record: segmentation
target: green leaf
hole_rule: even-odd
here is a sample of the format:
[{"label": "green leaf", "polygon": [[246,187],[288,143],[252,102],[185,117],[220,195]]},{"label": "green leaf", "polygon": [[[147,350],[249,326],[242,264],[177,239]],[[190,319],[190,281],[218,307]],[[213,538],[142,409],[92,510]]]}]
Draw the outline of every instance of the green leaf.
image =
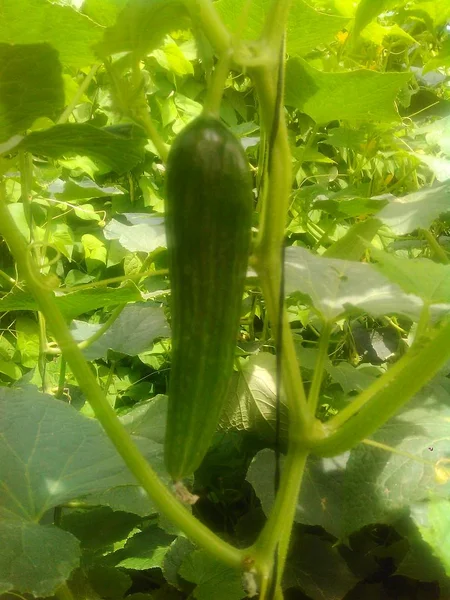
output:
[{"label": "green leaf", "polygon": [[[125,467],[122,459],[96,420],[87,418],[63,402],[29,388],[25,390],[0,388],[0,509],[0,518],[7,519],[37,521],[51,508],[89,493],[98,492],[115,486],[135,484],[135,480]],[[162,465],[162,446],[148,439],[140,438],[136,441],[155,469],[165,477]]]},{"label": "green leaf", "polygon": [[450,65],[450,38],[443,41],[442,47],[438,55],[430,60],[424,65],[423,71],[423,75],[441,67],[448,68]]},{"label": "green leaf", "polygon": [[141,437],[149,439],[157,443],[163,444],[165,437],[166,414],[167,406],[167,396],[162,395],[158,395],[150,399],[142,401],[134,405],[131,411],[121,417],[121,421],[131,435],[137,438]]},{"label": "green leaf", "polygon": [[169,71],[181,76],[190,74],[194,75],[194,69],[192,64],[185,56],[179,46],[176,43],[172,42],[164,44],[163,48],[154,50],[152,54],[155,58],[160,66]]},{"label": "green leaf", "polygon": [[435,582],[439,582],[441,594],[445,596],[450,594],[450,579],[446,576],[444,568],[438,557],[430,552],[430,547],[423,539],[418,529],[418,525],[420,525],[424,522],[423,513],[426,521],[427,503],[417,504],[412,507],[414,516],[403,519],[395,524],[395,529],[408,541],[409,547],[408,551],[397,567],[396,574],[400,575],[421,581]]},{"label": "green leaf", "polygon": [[103,231],[104,235],[107,240],[117,240],[127,250],[131,252],[144,252],[149,253],[161,247],[165,248],[167,246],[165,233],[164,220],[162,217],[142,213],[123,213],[131,225],[122,223],[112,218]]},{"label": "green leaf", "polygon": [[122,52],[133,52],[138,56],[144,56],[160,45],[165,35],[178,29],[185,29],[189,23],[186,10],[183,3],[178,0],[131,0],[122,10],[117,17],[116,23],[104,31],[103,41],[96,45],[96,50],[101,57]]},{"label": "green leaf", "polygon": [[120,134],[117,129],[104,128],[100,129],[88,124],[68,123],[67,124],[57,125],[47,130],[32,132],[21,141],[15,149],[23,149],[34,154],[57,159],[65,156],[84,155],[101,162],[107,169],[112,170],[120,174],[130,170],[144,159],[144,146],[147,142],[143,130],[134,125],[128,127]]},{"label": "green leaf", "polygon": [[[286,252],[285,273],[286,291],[288,295],[298,292],[304,302],[310,304],[328,321],[334,321],[346,314],[359,310],[377,316],[389,314],[402,314],[414,320],[419,318],[423,305],[420,298],[403,292],[398,285],[392,283],[379,272],[373,265],[337,259],[330,259],[315,255],[302,247],[287,247]],[[436,314],[447,311],[445,307],[435,307]]]},{"label": "green leaf", "polygon": [[[165,337],[170,337],[170,331],[162,307],[150,303],[139,303],[126,306],[118,318],[102,336],[83,351],[88,360],[94,360],[100,358],[106,358],[109,349],[133,356],[149,349],[156,338]],[[77,342],[84,341],[93,335],[102,325],[92,324],[81,321],[74,321],[72,327],[72,335]]]},{"label": "green leaf", "polygon": [[444,182],[450,179],[450,160],[442,157],[433,156],[425,154],[419,153],[414,153],[413,156],[414,156],[423,163],[435,174],[436,180],[440,182]]},{"label": "green leaf", "polygon": [[195,548],[194,544],[189,540],[183,536],[178,536],[171,544],[168,551],[165,556],[162,567],[164,576],[167,582],[174,587],[180,589],[180,577],[178,572],[181,565],[186,556],[192,552]]},{"label": "green leaf", "polygon": [[113,186],[101,186],[91,179],[84,177],[78,181],[69,177],[67,180],[57,179],[50,184],[47,189],[52,194],[59,200],[70,202],[98,198],[108,197],[116,195],[121,195],[124,193],[120,188]]},{"label": "green leaf", "polygon": [[381,272],[399,285],[405,292],[413,294],[422,298],[426,304],[441,303],[450,303],[450,266],[436,263],[429,259],[424,258],[410,259],[402,259],[388,253],[374,250],[372,253],[377,262],[376,267]]},{"label": "green leaf", "polygon": [[125,596],[127,591],[131,588],[133,582],[131,577],[126,573],[117,569],[103,565],[98,565],[98,564],[89,570],[88,579],[93,590],[98,594],[100,598],[108,598],[108,600],[121,600],[125,597],[129,598],[129,596]]},{"label": "green leaf", "polygon": [[444,567],[447,577],[450,577],[450,539],[449,535],[450,525],[450,502],[446,499],[432,499],[427,504],[414,505],[411,510],[411,517],[417,526],[420,533],[425,542],[431,547],[433,553],[440,561]]},{"label": "green leaf", "polygon": [[40,346],[39,327],[36,321],[28,317],[23,316],[19,316],[16,321],[17,347],[21,354],[21,363],[28,368],[33,368],[36,366],[40,352]]},{"label": "green leaf", "polygon": [[299,587],[311,600],[341,600],[357,583],[358,579],[350,570],[344,559],[341,555],[338,548],[331,543],[321,539],[318,535],[301,534],[295,537],[287,563],[283,579],[283,586],[287,588],[292,587]]},{"label": "green leaf", "polygon": [[[239,373],[234,374],[228,393],[228,401],[221,416],[220,427],[227,430],[232,429],[239,431],[252,431],[270,443],[274,441],[275,430],[277,398],[276,397],[276,357],[268,353],[262,353],[258,355],[251,356],[245,361],[241,361],[241,367]],[[288,429],[287,410],[286,406],[282,403],[281,412],[281,435],[286,438]]]},{"label": "green leaf", "polygon": [[448,380],[441,377],[434,381],[420,392],[407,406],[404,410],[378,430],[373,436],[374,441],[394,447],[399,453],[404,452],[417,457],[417,461],[406,455],[390,453],[384,450],[361,444],[352,450],[347,466],[343,496],[345,502],[343,509],[346,532],[349,534],[371,523],[390,523],[414,503],[437,497],[444,498],[449,496],[450,482],[440,483],[436,476],[435,465],[441,459],[446,460],[450,451],[450,437],[448,433],[448,423],[450,416],[450,408],[448,402],[450,388]]},{"label": "green leaf", "polygon": [[[139,291],[134,285],[130,287],[114,288],[102,288],[87,290],[82,290],[56,296],[55,301],[59,308],[67,319],[70,320],[80,315],[100,308],[105,309],[111,308],[120,304],[125,304],[129,302],[142,301],[142,297]],[[24,291],[17,291],[7,295],[0,299],[0,311],[27,310],[34,311],[38,310],[38,305],[31,294]]]},{"label": "green leaf", "polygon": [[[443,153],[450,158],[450,115],[436,120],[421,127],[417,128],[416,133],[418,134],[425,134],[426,141],[429,146],[438,146]],[[449,56],[450,54],[450,39],[449,41]]]},{"label": "green leaf", "polygon": [[378,73],[368,70],[358,70],[350,72],[334,73],[326,73],[315,69],[302,59],[298,58],[289,60],[286,67],[286,80],[285,101],[286,105],[294,107],[307,114],[319,124],[325,124],[335,120],[346,120],[350,122],[367,121],[391,122],[400,120],[396,110],[394,102],[399,91],[410,79],[411,73]]},{"label": "green leaf", "polygon": [[141,517],[137,515],[119,511],[114,512],[110,507],[102,506],[103,507],[93,508],[86,510],[75,510],[63,515],[61,522],[61,528],[75,536],[80,542],[82,548],[93,550],[99,550],[127,538],[132,529],[138,525],[141,521]]},{"label": "green leaf", "polygon": [[393,200],[377,214],[377,218],[391,229],[396,235],[403,235],[410,233],[419,228],[428,229],[431,223],[437,218],[450,210],[450,181],[443,184],[429,188],[424,187],[418,191],[414,192]]},{"label": "green leaf", "polygon": [[450,7],[447,0],[416,0],[418,12],[424,12],[431,18],[435,25],[445,24],[450,18]]},{"label": "green leaf", "polygon": [[[318,11],[302,0],[297,0],[291,7],[287,27],[287,52],[292,56],[302,56],[319,46],[328,44],[333,41],[336,34],[348,23],[349,19],[345,17],[332,15]],[[270,0],[254,0],[251,4],[245,24],[245,28],[237,31],[237,36],[241,39],[257,39],[261,35],[267,13],[270,6]],[[236,23],[240,23],[240,17],[243,7],[242,0],[220,0],[215,4],[227,27],[234,31]]]},{"label": "green leaf", "polygon": [[174,535],[169,535],[164,531],[155,526],[150,526],[143,531],[136,534],[129,538],[123,549],[118,551],[111,557],[116,561],[116,566],[119,567],[137,570],[145,570],[157,567],[162,568],[165,557],[174,539]]},{"label": "green leaf", "polygon": [[[319,525],[331,534],[338,538],[342,538],[344,534],[344,513],[345,507],[344,484],[346,474],[345,470],[349,452],[336,457],[323,459],[323,458],[310,457],[307,462],[303,478],[302,485],[296,508],[295,521],[307,525]],[[265,449],[258,453],[254,459],[247,473],[247,479],[253,487],[257,496],[260,500],[265,514],[269,516],[274,500],[275,455],[272,450]],[[281,468],[284,463],[284,457],[281,462]]]},{"label": "green leaf", "polygon": [[52,525],[43,526],[33,522],[12,521],[0,520],[0,594],[14,590],[21,593],[29,593],[37,597],[46,597],[51,595],[66,581],[70,574],[79,564],[80,556],[79,543],[72,535]]},{"label": "green leaf", "polygon": [[[0,142],[5,141],[13,135],[21,133],[30,127],[36,118],[45,116],[51,119],[56,118],[64,106],[64,91],[60,65],[57,52],[47,44],[12,45],[0,44]],[[1,22],[5,22],[3,12]]]},{"label": "green leaf", "polygon": [[398,0],[378,0],[374,3],[373,0],[361,0],[358,5],[355,16],[355,20],[353,32],[355,36],[359,35],[362,30],[374,19],[386,9],[390,6],[398,3]]},{"label": "green leaf", "polygon": [[89,273],[95,271],[99,266],[106,265],[107,249],[104,242],[93,235],[89,234],[84,234],[81,238],[81,242],[83,247],[85,258],[86,266]]},{"label": "green leaf", "polygon": [[22,376],[22,372],[19,366],[14,363],[10,360],[6,360],[0,359],[0,373],[1,373],[14,380],[18,379]]},{"label": "green leaf", "polygon": [[[47,43],[54,47],[59,54],[62,64],[74,67],[83,67],[88,66],[95,62],[96,58],[91,49],[92,45],[100,40],[102,33],[101,27],[69,6],[63,6],[43,0],[2,0],[0,26],[0,42],[5,42],[11,44],[30,44]],[[33,67],[39,69],[39,61],[32,61]]]},{"label": "green leaf", "polygon": [[371,244],[373,239],[382,225],[378,219],[370,218],[363,221],[354,223],[343,237],[339,239],[326,250],[323,255],[328,258],[337,258],[355,261],[360,260],[365,251]]},{"label": "green leaf", "polygon": [[182,564],[179,573],[183,578],[198,585],[192,595],[198,600],[210,600],[212,597],[215,600],[242,600],[245,596],[240,572],[229,567],[211,556],[204,551],[198,550],[187,555]]},{"label": "green leaf", "polygon": [[111,26],[115,24],[117,16],[126,5],[129,0],[84,0],[82,7],[83,13],[98,23],[104,26]]}]

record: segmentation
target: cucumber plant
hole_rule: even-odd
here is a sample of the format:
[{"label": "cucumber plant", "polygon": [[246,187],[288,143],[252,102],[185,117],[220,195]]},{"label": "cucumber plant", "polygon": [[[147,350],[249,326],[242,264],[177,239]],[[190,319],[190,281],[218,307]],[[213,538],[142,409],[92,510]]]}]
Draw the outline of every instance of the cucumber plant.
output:
[{"label": "cucumber plant", "polygon": [[[250,174],[244,150],[217,116],[223,81],[230,62],[251,76],[259,101],[262,138],[269,140],[270,152],[259,215],[258,231],[250,261],[257,273],[274,334],[280,345],[283,386],[289,410],[288,448],[279,487],[271,513],[255,544],[243,549],[230,545],[190,514],[159,479],[119,421],[57,307],[51,286],[42,276],[33,255],[6,206],[4,183],[0,184],[0,229],[13,254],[21,276],[39,304],[39,308],[97,417],[133,475],[164,515],[211,555],[244,572],[251,588],[256,580],[261,599],[282,598],[281,583],[300,485],[309,453],[331,457],[358,444],[384,422],[436,373],[450,355],[450,327],[448,323],[427,333],[406,355],[337,415],[324,424],[315,416],[330,328],[324,326],[314,380],[307,399],[288,321],[280,299],[282,276],[281,251],[292,183],[290,147],[283,108],[283,83],[284,53],[279,61],[290,5],[289,0],[272,0],[258,42],[240,42],[225,25],[210,0],[184,0],[196,27],[200,27],[219,58],[206,111],[180,134],[168,156],[166,212],[172,297],[173,352],[165,462],[175,482],[192,473],[201,462],[215,429],[231,371],[250,244],[250,229],[253,206]],[[150,119],[145,102],[139,97],[133,109],[133,118],[142,125],[165,162],[167,150]],[[30,174],[23,159],[22,184]],[[139,79],[138,66],[132,75]]]}]

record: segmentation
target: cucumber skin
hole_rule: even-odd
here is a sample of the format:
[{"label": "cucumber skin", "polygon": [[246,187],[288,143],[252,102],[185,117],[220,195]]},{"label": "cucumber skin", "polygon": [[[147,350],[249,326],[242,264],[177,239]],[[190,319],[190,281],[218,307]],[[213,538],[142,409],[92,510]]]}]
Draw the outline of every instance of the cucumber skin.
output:
[{"label": "cucumber skin", "polygon": [[249,253],[253,205],[252,180],[246,155],[240,143],[221,121],[216,118],[202,115],[189,124],[177,137],[170,151],[167,163],[165,217],[171,287],[172,356],[165,444],[165,459],[166,467],[173,480],[177,481],[192,474],[200,464],[210,445],[226,400],[228,387],[231,378]]}]

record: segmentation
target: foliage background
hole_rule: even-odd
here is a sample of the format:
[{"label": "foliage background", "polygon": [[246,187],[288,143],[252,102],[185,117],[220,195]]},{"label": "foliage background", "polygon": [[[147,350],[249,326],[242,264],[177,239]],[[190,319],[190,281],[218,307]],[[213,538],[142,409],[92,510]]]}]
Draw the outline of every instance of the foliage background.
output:
[{"label": "foliage background", "polygon": [[[200,113],[215,57],[207,38],[180,2],[87,0],[81,5],[40,0],[3,0],[0,24],[0,163],[9,209],[24,236],[35,243],[35,256],[112,406],[158,474],[168,483],[162,461],[167,381],[170,369],[170,319],[163,216],[164,166],[151,134],[153,127],[168,146],[186,123]],[[325,419],[347,404],[410,347],[426,309],[431,322],[449,313],[448,218],[450,192],[449,9],[447,1],[294,1],[288,25],[285,102],[295,178],[287,226],[286,290],[290,319],[306,382],[311,381],[320,333],[327,324],[332,326],[325,380],[320,393],[320,413]],[[123,466],[46,329],[32,296],[17,278],[14,262],[4,242],[1,249],[0,429],[0,593],[9,600],[11,591],[45,598],[58,593],[65,581],[75,598],[244,598],[240,575],[212,559],[161,517]],[[308,460],[284,584],[287,598],[444,598],[450,594],[449,577],[447,474],[450,367],[445,369],[372,439],[379,445],[362,445],[339,457]],[[254,541],[273,502],[273,450],[275,414],[275,346],[258,282],[250,277],[243,308],[237,363],[229,400],[212,448],[191,484],[200,498],[192,511],[224,538],[242,547]],[[246,147],[257,185],[260,130],[257,99],[249,76],[232,70],[226,85],[220,116]],[[252,0],[246,21],[239,21],[242,1],[218,0],[214,6],[240,39],[258,39],[269,1]],[[359,236],[345,237],[358,224]]]}]

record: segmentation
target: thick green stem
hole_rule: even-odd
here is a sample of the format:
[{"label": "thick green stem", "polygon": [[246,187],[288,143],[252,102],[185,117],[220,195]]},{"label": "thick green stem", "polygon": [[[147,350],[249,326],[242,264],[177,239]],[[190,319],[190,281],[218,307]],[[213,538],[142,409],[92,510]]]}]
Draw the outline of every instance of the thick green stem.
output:
[{"label": "thick green stem", "polygon": [[28,287],[34,296],[53,334],[81,388],[92,406],[96,416],[119,453],[130,470],[164,515],[181,529],[194,541],[220,560],[234,567],[239,567],[246,553],[226,543],[190,514],[186,508],[179,503],[164,485],[139,451],[106,399],[81,351],[71,336],[67,325],[54,300],[53,294],[42,284],[39,274],[27,256],[29,250],[10,214],[2,197],[0,201],[0,229],[14,256],[20,273],[27,283]]},{"label": "thick green stem", "polygon": [[267,522],[257,541],[249,551],[255,558],[255,567],[260,566],[262,572],[271,572],[275,551],[278,544],[278,568],[279,578],[282,575],[287,554],[292,526],[295,516],[296,506],[308,453],[292,444],[290,444],[284,465],[279,490]]},{"label": "thick green stem", "polygon": [[231,55],[229,51],[222,56],[221,56],[217,63],[207,92],[207,96],[203,108],[203,113],[209,115],[219,118],[220,114],[220,107],[224,90],[225,84],[230,68]]},{"label": "thick green stem", "polygon": [[193,19],[203,31],[211,44],[215,49],[219,55],[228,52],[231,46],[231,35],[218,14],[216,8],[211,0],[184,0],[184,3]]},{"label": "thick green stem", "polygon": [[273,0],[265,22],[265,25],[262,37],[263,42],[272,48],[279,48],[286,26],[289,12],[291,4],[291,0]]}]

